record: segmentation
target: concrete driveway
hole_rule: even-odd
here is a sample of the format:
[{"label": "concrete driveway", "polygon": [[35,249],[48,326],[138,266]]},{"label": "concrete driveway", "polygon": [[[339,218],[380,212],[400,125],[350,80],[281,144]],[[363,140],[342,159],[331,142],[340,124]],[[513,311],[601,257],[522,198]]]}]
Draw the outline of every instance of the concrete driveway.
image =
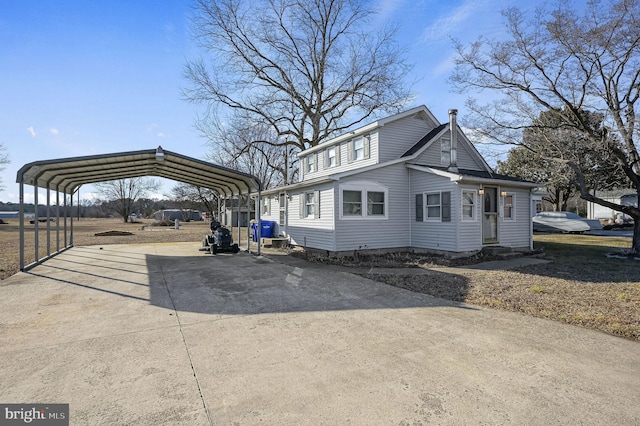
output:
[{"label": "concrete driveway", "polygon": [[70,403],[70,424],[139,425],[320,424],[389,425],[464,424],[562,425],[595,424],[640,425],[640,344],[572,326],[511,313],[461,305],[377,283],[337,269],[278,257],[258,257],[244,253],[213,256],[198,252],[198,243],[76,247],[29,271],[0,282],[0,403]]}]

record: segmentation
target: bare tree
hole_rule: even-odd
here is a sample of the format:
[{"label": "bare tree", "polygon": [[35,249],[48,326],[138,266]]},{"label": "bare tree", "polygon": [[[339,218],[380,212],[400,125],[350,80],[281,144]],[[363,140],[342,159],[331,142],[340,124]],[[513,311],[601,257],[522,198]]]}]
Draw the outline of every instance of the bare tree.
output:
[{"label": "bare tree", "polygon": [[[484,134],[504,143],[523,144],[522,129],[537,125],[533,122],[542,110],[558,116],[556,122],[583,134],[585,144],[591,144],[593,149],[608,149],[614,155],[629,184],[640,196],[640,157],[638,151],[636,129],[638,118],[635,106],[640,94],[640,2],[636,0],[619,0],[609,3],[590,0],[583,15],[579,15],[571,2],[563,0],[550,12],[540,8],[529,21],[520,10],[513,7],[502,12],[506,20],[508,41],[478,40],[467,47],[456,41],[457,61],[451,81],[459,91],[476,90],[481,91],[488,90],[502,97],[485,106],[470,98],[467,105],[475,118],[465,125],[482,129]],[[631,252],[636,255],[640,254],[640,211],[638,207],[621,205],[604,200],[589,192],[587,180],[578,163],[573,158],[550,158],[567,165],[573,172],[582,198],[627,214],[634,218],[634,234]],[[604,132],[594,130],[585,117],[583,110],[598,114],[604,118]],[[620,144],[611,144],[608,135],[615,135]]]},{"label": "bare tree", "polygon": [[[582,132],[578,132],[572,127],[558,121],[558,117],[554,112],[544,111],[533,123],[531,127],[524,129],[522,144],[510,150],[506,161],[498,161],[497,170],[501,173],[545,184],[546,195],[542,198],[552,204],[555,210],[566,210],[569,199],[580,193],[575,175],[564,160],[570,160],[578,166],[585,179],[585,183],[590,192],[597,190],[608,190],[622,188],[628,180],[618,165],[618,161],[612,153],[612,148],[617,148],[618,142],[609,136],[610,140],[602,144],[591,144]],[[603,139],[607,137],[602,124],[602,118],[598,115],[582,111],[585,123],[589,123],[594,134],[601,131]]]},{"label": "bare tree", "polygon": [[99,193],[106,199],[113,203],[118,214],[122,216],[125,223],[129,221],[133,207],[137,200],[146,196],[149,192],[158,190],[160,183],[150,178],[144,177],[136,177],[134,178],[122,179],[111,181],[95,183],[94,185]]},{"label": "bare tree", "polygon": [[197,0],[197,9],[193,21],[193,32],[198,43],[210,56],[210,64],[201,59],[189,62],[184,73],[191,86],[185,90],[185,99],[210,107],[204,121],[222,111],[236,111],[256,122],[268,125],[274,136],[256,144],[294,147],[299,150],[315,146],[337,132],[341,132],[374,116],[380,112],[399,111],[407,104],[410,95],[402,82],[409,69],[403,58],[403,51],[394,41],[396,28],[387,27],[375,32],[370,24],[374,12],[364,0],[252,0]]},{"label": "bare tree", "polygon": [[179,183],[172,188],[170,197],[173,202],[182,209],[203,209],[202,206],[208,212],[211,218],[215,218],[215,214],[218,209],[219,199],[219,195],[214,191],[210,189],[184,183]]},{"label": "bare tree", "polygon": [[201,128],[202,132],[207,135],[212,149],[207,157],[210,161],[251,174],[259,178],[265,189],[293,182],[297,173],[295,166],[297,159],[295,155],[298,151],[296,147],[292,146],[275,144],[277,137],[268,125],[253,121],[244,114],[237,113],[226,123],[209,121],[208,125]]},{"label": "bare tree", "polygon": [[[8,163],[9,163],[9,158],[8,154],[5,154],[4,151],[6,150],[3,143],[2,145],[0,142],[0,171],[3,171]],[[4,186],[2,181],[0,178],[0,191],[4,190]]]}]

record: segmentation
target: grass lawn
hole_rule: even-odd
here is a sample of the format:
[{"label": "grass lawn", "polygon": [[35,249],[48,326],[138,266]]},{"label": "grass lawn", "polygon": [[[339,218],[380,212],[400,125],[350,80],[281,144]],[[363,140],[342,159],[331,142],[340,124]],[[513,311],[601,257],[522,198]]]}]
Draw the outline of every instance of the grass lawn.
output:
[{"label": "grass lawn", "polygon": [[[586,235],[536,234],[534,248],[543,250],[545,259],[552,260],[549,264],[525,267],[511,271],[481,271],[461,270],[442,272],[435,271],[426,275],[365,275],[370,278],[396,286],[452,300],[556,320],[640,341],[640,261],[607,258],[605,254],[630,246],[630,239],[619,237],[599,237]],[[153,227],[151,219],[133,223],[125,223],[117,219],[83,219],[74,223],[74,242],[76,246],[165,242],[190,242],[199,243],[208,232],[208,222],[182,222],[179,230],[167,227]],[[12,275],[19,271],[19,226],[17,220],[10,220],[8,224],[0,225],[0,280]],[[423,255],[394,255],[357,260],[359,264],[370,262],[374,266],[393,266],[420,267],[429,269],[452,265],[450,259]],[[27,225],[25,240],[26,265],[34,261],[34,238],[33,225]],[[46,224],[40,224],[39,257],[46,255]],[[123,236],[94,236],[104,231],[126,231],[134,234]],[[51,251],[55,251],[56,237],[54,231],[51,235]],[[246,228],[241,229],[242,245],[246,245]],[[472,262],[483,259],[467,259],[457,262]],[[237,243],[237,229],[233,229],[233,236]]]},{"label": "grass lawn", "polygon": [[[507,310],[568,323],[640,341],[640,261],[623,259],[607,258],[606,254],[630,247],[631,239],[620,237],[601,237],[586,235],[536,234],[534,240],[536,249],[543,249],[545,258],[552,261],[548,264],[524,267],[517,270],[507,271],[460,270],[454,274],[442,273],[400,276],[366,275],[370,278],[400,287],[452,300],[499,309]],[[418,262],[420,267],[438,267],[438,260],[428,258]]]}]

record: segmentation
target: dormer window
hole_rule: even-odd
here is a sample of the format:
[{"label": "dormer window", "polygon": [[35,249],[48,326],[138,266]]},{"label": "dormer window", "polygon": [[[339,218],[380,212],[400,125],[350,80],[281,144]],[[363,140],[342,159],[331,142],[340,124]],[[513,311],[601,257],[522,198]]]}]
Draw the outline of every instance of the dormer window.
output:
[{"label": "dormer window", "polygon": [[354,160],[359,160],[364,158],[364,139],[361,137],[355,140],[354,141],[354,157],[353,155]]},{"label": "dormer window", "polygon": [[339,145],[337,146],[333,146],[326,149],[325,154],[325,168],[334,167],[340,165],[339,150]]},{"label": "dormer window", "polygon": [[305,159],[305,172],[307,173],[311,173],[317,171],[316,153],[308,155]]},{"label": "dormer window", "polygon": [[361,160],[369,158],[370,144],[370,135],[366,135],[363,137],[358,137],[348,142],[347,146],[348,156],[348,160],[349,162]]}]

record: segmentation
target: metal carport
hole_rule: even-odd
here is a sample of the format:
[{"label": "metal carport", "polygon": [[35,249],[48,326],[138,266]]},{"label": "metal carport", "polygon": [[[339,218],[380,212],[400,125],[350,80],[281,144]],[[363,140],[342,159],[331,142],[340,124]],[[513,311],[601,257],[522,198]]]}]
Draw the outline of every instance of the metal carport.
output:
[{"label": "metal carport", "polygon": [[[257,193],[256,218],[260,222],[260,214],[262,183],[255,176],[165,150],[159,147],[156,149],[38,161],[24,165],[17,173],[17,182],[20,186],[20,270],[24,271],[73,246],[73,217],[70,218],[69,240],[67,242],[67,222],[66,209],[63,223],[64,237],[64,246],[60,247],[60,234],[59,195],[63,194],[65,208],[68,196],[73,207],[73,196],[82,185],[106,181],[145,176],[156,176],[212,189],[222,196],[227,197],[246,195],[250,203],[251,193]],[[35,228],[35,263],[25,266],[24,258],[24,185],[34,186],[34,203],[36,207]],[[47,189],[47,255],[41,258],[39,254],[38,188]],[[50,213],[50,191],[56,191],[56,251],[52,253],[50,247],[51,222]],[[258,235],[258,255],[261,250],[260,235]],[[258,224],[258,234],[262,227]],[[249,251],[250,241],[246,246]]]}]

